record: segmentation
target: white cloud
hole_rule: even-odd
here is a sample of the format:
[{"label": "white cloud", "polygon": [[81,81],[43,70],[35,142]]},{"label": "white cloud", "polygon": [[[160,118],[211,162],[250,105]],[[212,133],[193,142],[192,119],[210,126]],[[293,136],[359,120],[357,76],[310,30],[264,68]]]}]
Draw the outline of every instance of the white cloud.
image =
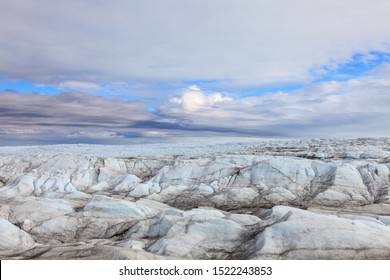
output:
[{"label": "white cloud", "polygon": [[204,94],[199,87],[195,86],[190,86],[184,90],[184,91],[180,96],[176,96],[170,99],[170,102],[176,104],[180,105],[184,110],[193,112],[206,109],[205,108],[211,109],[215,105],[217,105],[222,102],[234,100],[228,97],[223,97],[221,93],[215,92],[217,93],[211,93],[207,95]]}]

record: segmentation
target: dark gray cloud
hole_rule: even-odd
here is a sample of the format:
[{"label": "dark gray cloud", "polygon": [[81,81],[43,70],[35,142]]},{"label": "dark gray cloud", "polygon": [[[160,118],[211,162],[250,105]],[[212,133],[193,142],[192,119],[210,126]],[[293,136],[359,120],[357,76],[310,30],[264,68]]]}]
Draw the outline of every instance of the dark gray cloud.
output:
[{"label": "dark gray cloud", "polygon": [[120,132],[125,131],[134,135],[142,135],[142,131],[128,131],[133,125],[140,121],[147,121],[154,117],[147,112],[146,104],[140,102],[128,101],[117,99],[100,97],[95,95],[84,93],[64,93],[57,95],[23,94],[19,94],[4,92],[0,94],[0,134],[2,138],[1,142],[9,142],[13,139],[17,142],[40,142],[44,143],[49,142],[61,142],[65,143],[72,142],[86,142],[87,140],[91,142],[119,142],[124,137]]}]

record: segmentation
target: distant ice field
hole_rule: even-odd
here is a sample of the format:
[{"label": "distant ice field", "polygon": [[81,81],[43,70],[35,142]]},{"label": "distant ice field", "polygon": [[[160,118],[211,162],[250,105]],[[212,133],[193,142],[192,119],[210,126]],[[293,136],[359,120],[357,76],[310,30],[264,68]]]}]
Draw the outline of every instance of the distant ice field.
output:
[{"label": "distant ice field", "polygon": [[286,142],[286,140],[257,138],[240,138],[238,139],[221,140],[205,139],[193,140],[189,142],[179,142],[143,144],[117,145],[78,144],[67,144],[36,146],[12,146],[0,147],[0,154],[7,155],[26,155],[37,154],[54,155],[60,153],[102,157],[136,157],[143,156],[147,157],[154,156],[197,156],[215,154],[234,154],[252,150],[265,145],[279,145]]},{"label": "distant ice field", "polygon": [[245,138],[211,139],[203,138],[195,139],[191,138],[189,141],[179,140],[176,142],[121,145],[76,144],[65,144],[38,146],[10,146],[0,147],[0,155],[49,155],[68,154],[101,157],[105,158],[109,157],[114,158],[147,157],[181,157],[185,158],[218,155],[260,155],[264,154],[282,156],[294,156],[314,158],[331,158],[356,159],[385,158],[390,156],[390,138],[368,138],[346,139],[278,139],[256,138]]}]

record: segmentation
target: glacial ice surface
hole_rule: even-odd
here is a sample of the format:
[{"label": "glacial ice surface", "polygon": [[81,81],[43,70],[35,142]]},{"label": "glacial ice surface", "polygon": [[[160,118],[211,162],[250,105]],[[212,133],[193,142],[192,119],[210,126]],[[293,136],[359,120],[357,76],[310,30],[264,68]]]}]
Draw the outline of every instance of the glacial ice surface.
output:
[{"label": "glacial ice surface", "polygon": [[12,147],[0,147],[0,258],[8,259],[390,259],[390,138],[361,138],[357,139],[264,140],[249,139],[231,141],[133,145],[128,146],[70,145]]}]

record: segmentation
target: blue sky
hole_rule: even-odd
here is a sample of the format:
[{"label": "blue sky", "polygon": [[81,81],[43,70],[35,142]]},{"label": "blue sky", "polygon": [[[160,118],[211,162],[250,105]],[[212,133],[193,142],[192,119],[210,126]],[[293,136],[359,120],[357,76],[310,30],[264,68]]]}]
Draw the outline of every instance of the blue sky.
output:
[{"label": "blue sky", "polygon": [[0,145],[16,145],[74,143],[97,143],[124,144],[136,142],[158,142],[197,137],[355,137],[389,136],[390,98],[390,30],[384,27],[390,25],[390,5],[388,1],[349,0],[343,1],[307,1],[223,0],[203,1],[158,0],[105,2],[92,0],[70,1],[24,0],[13,2],[0,0],[0,101]]},{"label": "blue sky", "polygon": [[341,63],[337,65],[335,69],[329,68],[325,65],[323,68],[327,73],[318,77],[314,82],[333,81],[346,81],[350,79],[364,76],[369,75],[371,70],[375,69],[381,65],[388,63],[390,63],[390,53],[384,52],[371,51],[367,53],[359,53],[353,54],[349,60],[345,63]]},{"label": "blue sky", "polygon": [[44,94],[53,94],[60,93],[62,90],[53,86],[40,86],[40,85],[30,81],[13,80],[6,80],[0,82],[0,91],[12,91],[20,93],[30,93],[34,92]]}]

